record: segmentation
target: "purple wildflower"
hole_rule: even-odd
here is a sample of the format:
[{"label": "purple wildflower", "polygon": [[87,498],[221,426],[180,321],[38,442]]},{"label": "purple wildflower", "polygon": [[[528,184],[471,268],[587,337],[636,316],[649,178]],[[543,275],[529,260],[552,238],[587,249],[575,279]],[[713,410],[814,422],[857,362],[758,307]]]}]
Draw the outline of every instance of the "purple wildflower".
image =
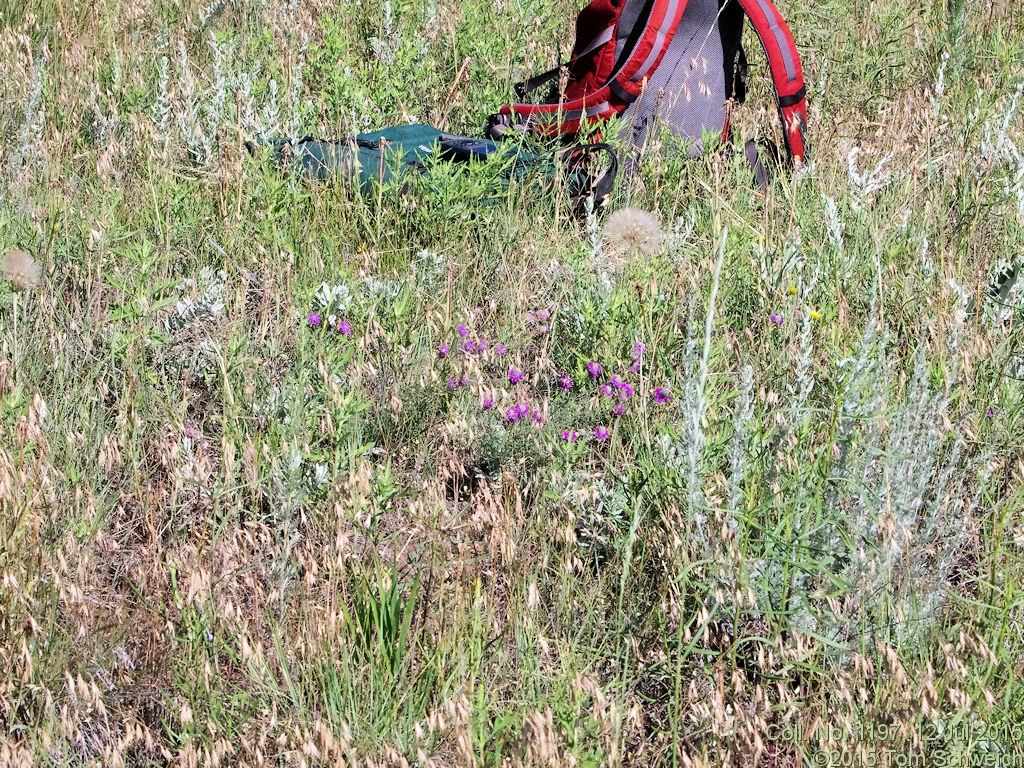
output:
[{"label": "purple wildflower", "polygon": [[310,326],[317,327],[322,323],[322,316],[318,313],[312,310],[307,316],[307,320]]},{"label": "purple wildflower", "polygon": [[647,353],[647,349],[644,344],[638,342],[633,343],[632,359],[638,361],[642,360],[643,355]]},{"label": "purple wildflower", "polygon": [[569,374],[563,374],[559,379],[559,388],[562,390],[569,390],[573,388],[574,382]]},{"label": "purple wildflower", "polygon": [[524,403],[520,403],[515,407],[520,417],[525,416],[530,413],[530,409],[528,405]]},{"label": "purple wildflower", "polygon": [[473,353],[477,351],[477,346],[475,342],[466,340],[464,348],[467,353]]},{"label": "purple wildflower", "polygon": [[458,382],[457,377],[453,376],[448,378],[447,383],[447,390],[454,390],[458,386]]},{"label": "purple wildflower", "polygon": [[624,401],[629,399],[634,393],[633,387],[629,384],[623,382],[619,388],[619,398]]},{"label": "purple wildflower", "polygon": [[510,368],[508,375],[509,379],[512,384],[517,384],[522,381],[524,376],[523,372],[514,368]]},{"label": "purple wildflower", "polygon": [[350,335],[352,330],[350,323],[347,321],[343,320],[338,323],[338,331],[343,335]]},{"label": "purple wildflower", "polygon": [[450,351],[450,346],[443,344],[438,347],[438,358],[443,359],[447,357]]},{"label": "purple wildflower", "polygon": [[770,316],[770,322],[771,322],[780,326],[784,323],[782,315],[776,315],[774,314]]},{"label": "purple wildflower", "polygon": [[504,356],[507,352],[507,347],[502,343],[496,344],[496,351],[499,356]]},{"label": "purple wildflower", "polygon": [[654,391],[654,396],[657,403],[667,403],[671,398],[671,393],[664,387],[658,386]]},{"label": "purple wildflower", "polygon": [[196,439],[196,433],[194,429],[189,424],[185,423],[184,425],[184,432],[185,436],[191,439]]},{"label": "purple wildflower", "polygon": [[549,326],[541,324],[550,318],[551,312],[546,309],[541,309],[539,310],[530,310],[526,312],[526,319],[528,324],[541,331],[546,331]]},{"label": "purple wildflower", "polygon": [[457,326],[457,332],[460,337],[465,338],[468,334],[468,330],[465,325],[461,324]]},{"label": "purple wildflower", "polygon": [[513,406],[507,409],[505,413],[506,417],[509,421],[513,423],[518,422],[521,416],[517,407]]},{"label": "purple wildflower", "polygon": [[612,387],[606,384],[602,384],[599,388],[603,395],[607,397],[611,397],[613,395],[613,391]]},{"label": "purple wildflower", "polygon": [[489,347],[489,343],[485,340],[479,340],[477,343],[477,350],[482,353]]},{"label": "purple wildflower", "polygon": [[594,434],[596,439],[600,440],[604,440],[608,438],[610,434],[609,428],[602,426],[597,426],[594,430]]},{"label": "purple wildflower", "polygon": [[567,442],[575,443],[579,435],[574,431],[564,430],[562,434],[562,439]]},{"label": "purple wildflower", "polygon": [[591,378],[596,379],[600,374],[602,370],[601,364],[595,361],[590,361],[592,362],[588,362],[586,367]]},{"label": "purple wildflower", "polygon": [[623,380],[617,375],[612,377],[610,383],[612,388],[618,390],[622,388],[624,384]]},{"label": "purple wildflower", "polygon": [[453,376],[447,380],[447,388],[450,390],[459,389],[467,387],[469,382],[465,377],[461,377],[457,378]]},{"label": "purple wildflower", "polygon": [[535,423],[540,424],[546,424],[547,420],[539,410],[537,410],[532,413],[531,417]]},{"label": "purple wildflower", "polygon": [[493,409],[494,405],[494,400],[493,396],[490,396],[484,400],[482,406],[484,410],[489,410]]},{"label": "purple wildflower", "polygon": [[998,408],[993,406],[994,407],[989,407],[986,411],[986,417],[990,419],[994,417],[998,412]]},{"label": "purple wildflower", "polygon": [[624,415],[626,409],[626,405],[617,405],[613,410],[613,414],[617,419]]}]

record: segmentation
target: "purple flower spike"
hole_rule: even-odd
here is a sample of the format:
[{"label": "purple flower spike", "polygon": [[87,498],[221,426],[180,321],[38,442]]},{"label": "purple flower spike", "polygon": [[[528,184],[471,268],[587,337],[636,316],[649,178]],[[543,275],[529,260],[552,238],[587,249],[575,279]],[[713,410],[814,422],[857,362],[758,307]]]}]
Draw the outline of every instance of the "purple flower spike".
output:
[{"label": "purple flower spike", "polygon": [[519,416],[522,417],[528,415],[530,411],[530,409],[528,405],[524,403],[519,403],[516,407]]},{"label": "purple flower spike", "polygon": [[627,383],[623,383],[619,388],[619,398],[624,401],[629,399],[633,395],[634,391],[633,387]]},{"label": "purple flower spike", "polygon": [[624,384],[623,380],[617,375],[612,377],[610,383],[612,388],[617,390],[622,388]]},{"label": "purple flower spike", "polygon": [[986,417],[990,419],[994,417],[998,412],[998,407],[989,407],[986,412]]},{"label": "purple flower spike", "polygon": [[438,347],[438,358],[443,359],[447,357],[450,351],[450,346],[443,344]]},{"label": "purple flower spike", "polygon": [[539,410],[538,411],[534,411],[531,417],[535,423],[540,424],[546,424],[547,420]]},{"label": "purple flower spike", "polygon": [[184,432],[185,436],[191,439],[196,439],[196,432],[189,424],[185,423],[184,425]]},{"label": "purple flower spike", "polygon": [[602,384],[599,388],[603,395],[607,397],[611,397],[613,395],[613,391],[612,387],[606,384]]},{"label": "purple flower spike", "polygon": [[601,364],[595,361],[590,361],[592,362],[588,362],[586,367],[589,374],[592,379],[597,379],[601,372],[602,372],[602,368]]},{"label": "purple flower spike", "polygon": [[617,418],[621,418],[624,414],[626,409],[626,405],[618,405],[613,409],[613,415]]},{"label": "purple flower spike", "polygon": [[506,410],[505,414],[508,421],[513,423],[518,422],[521,416],[517,407],[513,406]]},{"label": "purple flower spike", "polygon": [[562,434],[562,439],[567,442],[575,443],[579,435],[574,431],[564,430]]},{"label": "purple flower spike", "polygon": [[647,349],[645,345],[639,342],[635,342],[633,345],[632,358],[633,360],[640,361],[643,355],[647,353]]},{"label": "purple flower spike", "polygon": [[780,326],[783,325],[783,315],[776,315],[774,314],[770,316],[770,322],[771,322]]},{"label": "purple flower spike", "polygon": [[517,384],[522,381],[524,376],[523,372],[514,368],[510,368],[508,375],[509,379],[512,384]]},{"label": "purple flower spike", "polygon": [[594,435],[597,440],[604,440],[608,438],[610,434],[609,428],[602,426],[597,426],[594,430]]},{"label": "purple flower spike", "polygon": [[468,353],[475,353],[477,350],[477,346],[475,342],[466,340],[465,345],[465,351]]},{"label": "purple flower spike", "polygon": [[484,410],[492,410],[494,406],[494,400],[493,396],[489,396],[488,398],[484,400],[482,406]]},{"label": "purple flower spike", "polygon": [[502,343],[496,344],[496,351],[499,356],[504,356],[507,352],[507,347]]},{"label": "purple flower spike", "polygon": [[322,316],[318,313],[312,310],[307,316],[307,320],[310,326],[317,327],[322,323]]},{"label": "purple flower spike", "polygon": [[453,376],[448,378],[447,383],[447,389],[452,390],[456,389],[458,385],[458,381],[456,377]]},{"label": "purple flower spike", "polygon": [[482,353],[489,347],[489,343],[485,340],[479,340],[477,343],[477,350]]},{"label": "purple flower spike", "polygon": [[457,326],[457,332],[460,337],[465,338],[468,334],[468,329],[463,325],[461,324]]},{"label": "purple flower spike", "polygon": [[352,329],[350,323],[347,321],[343,320],[338,323],[338,331],[342,334],[347,336],[351,334]]},{"label": "purple flower spike", "polygon": [[559,388],[564,391],[572,389],[574,382],[572,378],[567,374],[563,374],[559,379]]},{"label": "purple flower spike", "polygon": [[656,402],[661,403],[665,403],[669,402],[671,398],[671,394],[666,388],[662,387],[657,387],[654,391],[654,395]]}]

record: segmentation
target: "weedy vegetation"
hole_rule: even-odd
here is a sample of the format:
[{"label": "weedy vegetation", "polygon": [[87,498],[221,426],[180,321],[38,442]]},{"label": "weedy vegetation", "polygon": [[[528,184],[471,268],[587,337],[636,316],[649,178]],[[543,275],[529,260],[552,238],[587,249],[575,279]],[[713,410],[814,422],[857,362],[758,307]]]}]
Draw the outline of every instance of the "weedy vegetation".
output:
[{"label": "weedy vegetation", "polygon": [[[739,152],[685,158],[667,135],[643,156],[632,187],[578,219],[564,196],[523,183],[483,206],[488,173],[452,176],[404,198],[387,189],[362,196],[340,182],[311,184],[246,153],[243,141],[265,135],[334,137],[416,120],[470,135],[511,95],[513,81],[565,57],[577,6],[563,2],[451,0],[216,0],[210,5],[156,1],[0,0],[0,366],[0,765],[151,766],[798,766],[838,748],[881,764],[1015,764],[1023,758],[1024,678],[1023,299],[1020,286],[988,296],[993,279],[1024,260],[1024,12],[1015,0],[833,0],[782,4],[804,54],[810,97],[810,162],[758,193]],[[755,92],[738,113],[740,137],[776,131],[763,60],[751,49]]]}]

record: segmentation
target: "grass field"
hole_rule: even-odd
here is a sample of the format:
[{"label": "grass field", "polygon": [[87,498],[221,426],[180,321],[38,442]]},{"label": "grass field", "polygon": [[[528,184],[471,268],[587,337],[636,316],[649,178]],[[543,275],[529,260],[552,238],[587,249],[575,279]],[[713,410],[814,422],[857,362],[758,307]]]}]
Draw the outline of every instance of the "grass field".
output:
[{"label": "grass field", "polygon": [[[644,157],[634,184],[585,221],[572,216],[566,198],[517,185],[493,205],[480,206],[478,175],[415,196],[359,195],[341,184],[310,185],[247,155],[241,142],[258,136],[338,136],[415,121],[475,135],[521,75],[549,68],[569,51],[577,4],[547,0],[217,0],[210,6],[161,0],[0,0],[0,249],[14,280],[0,280],[0,765],[363,766],[915,766],[1024,765],[1024,411],[1024,290],[987,297],[996,275],[1024,260],[1024,12],[1015,0],[832,0],[780,3],[802,51],[809,93],[811,162],[758,193],[742,160],[709,152],[686,161],[667,138]],[[753,90],[738,114],[739,136],[778,134],[764,62],[749,31]],[[631,253],[603,221],[626,205],[654,213],[665,235],[652,255]]]}]

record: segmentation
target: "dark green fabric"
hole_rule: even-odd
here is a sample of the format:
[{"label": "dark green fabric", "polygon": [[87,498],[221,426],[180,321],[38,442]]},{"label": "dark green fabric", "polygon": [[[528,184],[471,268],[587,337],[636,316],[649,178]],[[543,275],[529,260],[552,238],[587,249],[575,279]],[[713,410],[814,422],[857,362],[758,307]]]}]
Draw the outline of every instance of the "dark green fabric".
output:
[{"label": "dark green fabric", "polygon": [[[268,138],[246,143],[255,156],[261,147],[271,148],[280,167],[296,168],[307,176],[323,180],[334,177],[355,185],[365,194],[371,194],[382,185],[392,185],[402,194],[417,190],[443,194],[451,190],[451,184],[466,185],[464,191],[482,204],[493,203],[506,195],[513,180],[528,187],[532,194],[540,195],[559,185],[567,194],[579,216],[585,216],[587,199],[592,195],[599,203],[610,194],[617,172],[616,153],[610,145],[597,143],[550,150],[544,154],[531,153],[516,147],[512,141],[500,142],[446,134],[425,124],[394,127],[335,141],[304,139]],[[481,173],[467,174],[469,167],[480,169]],[[595,174],[595,168],[604,168],[604,172]]]},{"label": "dark green fabric", "polygon": [[[320,179],[336,176],[346,180],[357,181],[364,192],[370,191],[378,184],[402,183],[408,174],[420,174],[428,170],[432,163],[445,157],[440,146],[442,139],[448,135],[431,126],[421,125],[407,125],[359,135],[351,139],[328,141],[308,139],[294,140],[283,138],[260,139],[248,144],[254,152],[261,146],[271,147],[281,165],[297,165],[307,175]],[[543,159],[537,155],[508,149],[488,141],[498,154],[515,157],[516,163],[510,162],[508,176],[514,175],[520,176],[543,165]]]}]

